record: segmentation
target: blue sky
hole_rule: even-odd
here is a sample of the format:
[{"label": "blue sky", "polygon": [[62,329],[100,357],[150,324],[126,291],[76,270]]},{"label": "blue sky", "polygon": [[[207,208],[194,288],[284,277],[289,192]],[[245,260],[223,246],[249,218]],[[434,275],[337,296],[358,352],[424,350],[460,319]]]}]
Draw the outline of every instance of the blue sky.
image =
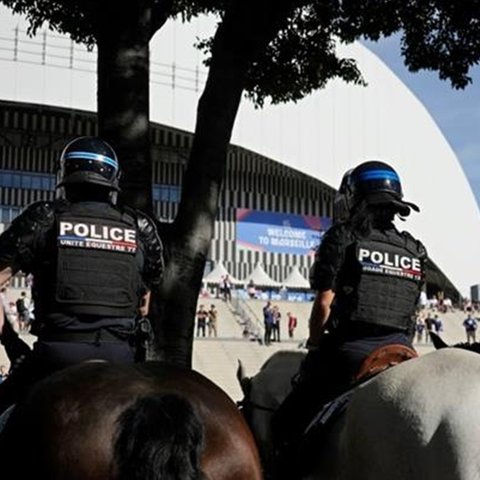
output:
[{"label": "blue sky", "polygon": [[[472,83],[463,90],[456,90],[452,88],[449,82],[440,80],[435,72],[423,72],[410,73],[404,65],[400,52],[399,40],[396,36],[376,42],[365,42],[366,46],[384,61],[395,73],[413,92],[425,106],[437,123],[456,154],[466,174],[478,203],[480,206],[480,135],[479,131],[480,119],[480,67],[477,66],[471,70]],[[432,159],[432,170],[434,166],[434,159]]]}]

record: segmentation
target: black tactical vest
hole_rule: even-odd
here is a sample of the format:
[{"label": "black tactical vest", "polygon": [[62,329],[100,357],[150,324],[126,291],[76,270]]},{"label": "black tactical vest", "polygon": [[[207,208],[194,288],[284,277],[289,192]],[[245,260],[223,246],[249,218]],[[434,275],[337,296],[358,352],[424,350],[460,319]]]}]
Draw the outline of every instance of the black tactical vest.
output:
[{"label": "black tactical vest", "polygon": [[138,247],[138,241],[135,220],[131,215],[122,212],[108,204],[94,204],[77,203],[65,205],[56,212],[56,274],[52,281],[52,296],[57,304],[55,310],[74,315],[92,315],[104,317],[132,317],[136,315],[141,288],[141,278],[136,258]]},{"label": "black tactical vest", "polygon": [[334,315],[341,322],[350,321],[381,325],[403,330],[408,328],[412,320],[424,275],[424,263],[425,251],[422,245],[406,233],[401,233],[394,229],[383,231],[375,230],[366,238],[357,238],[347,249],[345,263],[339,275],[336,287],[336,299],[334,307]]}]

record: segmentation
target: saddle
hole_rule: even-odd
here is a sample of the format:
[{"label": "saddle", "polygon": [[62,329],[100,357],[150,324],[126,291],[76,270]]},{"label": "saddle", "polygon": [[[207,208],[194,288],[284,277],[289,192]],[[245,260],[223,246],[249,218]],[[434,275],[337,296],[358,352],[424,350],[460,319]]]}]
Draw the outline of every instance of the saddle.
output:
[{"label": "saddle", "polygon": [[380,347],[372,352],[363,362],[359,370],[354,378],[354,384],[362,383],[362,382],[383,371],[404,361],[418,357],[417,351],[407,346],[400,344],[393,344]]}]

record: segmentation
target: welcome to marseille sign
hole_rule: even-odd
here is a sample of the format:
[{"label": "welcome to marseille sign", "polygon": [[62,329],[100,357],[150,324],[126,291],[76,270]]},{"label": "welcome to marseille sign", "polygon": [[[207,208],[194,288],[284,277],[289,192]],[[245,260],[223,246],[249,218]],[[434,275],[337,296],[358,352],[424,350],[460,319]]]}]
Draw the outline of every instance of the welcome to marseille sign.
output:
[{"label": "welcome to marseille sign", "polygon": [[241,249],[275,253],[287,253],[299,255],[312,255],[320,243],[324,233],[331,226],[331,219],[327,217],[318,217],[303,215],[285,214],[247,209],[236,209],[236,239],[237,247]]}]

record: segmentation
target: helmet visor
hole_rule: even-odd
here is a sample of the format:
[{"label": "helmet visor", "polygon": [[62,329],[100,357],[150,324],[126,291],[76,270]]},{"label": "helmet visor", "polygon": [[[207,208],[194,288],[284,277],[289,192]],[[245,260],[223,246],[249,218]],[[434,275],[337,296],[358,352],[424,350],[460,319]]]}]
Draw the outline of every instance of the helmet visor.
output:
[{"label": "helmet visor", "polygon": [[111,183],[115,180],[118,174],[119,167],[117,159],[102,154],[90,152],[74,151],[73,152],[69,152],[64,155],[64,176],[68,176],[80,172],[92,172],[101,176]]},{"label": "helmet visor", "polygon": [[399,197],[397,199],[401,199],[403,195],[399,176],[393,170],[382,169],[378,169],[362,171],[357,174],[357,189],[359,194],[368,194],[374,192],[382,192],[380,191],[388,192]]}]

